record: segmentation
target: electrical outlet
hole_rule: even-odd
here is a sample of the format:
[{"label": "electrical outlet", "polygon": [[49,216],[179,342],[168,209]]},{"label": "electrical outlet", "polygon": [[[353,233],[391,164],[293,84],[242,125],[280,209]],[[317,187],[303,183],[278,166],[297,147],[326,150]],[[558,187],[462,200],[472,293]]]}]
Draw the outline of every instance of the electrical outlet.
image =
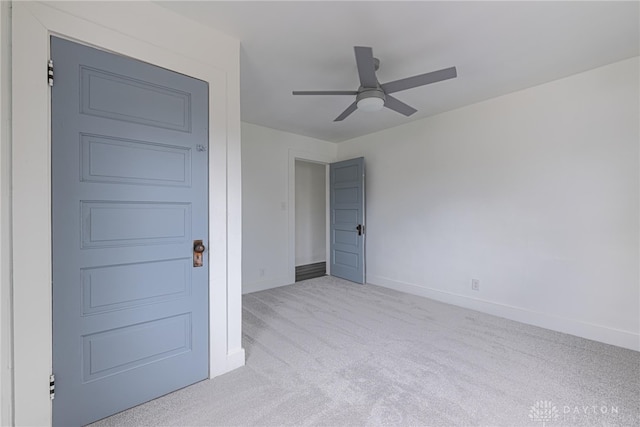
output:
[{"label": "electrical outlet", "polygon": [[472,279],[471,282],[471,289],[475,291],[479,291],[480,289],[480,280],[478,279]]}]

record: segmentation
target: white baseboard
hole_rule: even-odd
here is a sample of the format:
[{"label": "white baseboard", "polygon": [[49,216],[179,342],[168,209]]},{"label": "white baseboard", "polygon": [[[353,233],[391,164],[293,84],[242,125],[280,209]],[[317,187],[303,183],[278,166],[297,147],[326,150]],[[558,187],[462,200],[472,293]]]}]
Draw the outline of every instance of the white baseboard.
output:
[{"label": "white baseboard", "polygon": [[216,377],[227,373],[232,371],[245,365],[245,353],[244,349],[240,347],[241,348],[234,349],[228,352],[226,356],[217,360],[217,362],[212,362],[210,374],[209,378],[212,379]]},{"label": "white baseboard", "polygon": [[227,356],[227,372],[234,370],[245,365],[245,350],[241,347],[230,352]]},{"label": "white baseboard", "polygon": [[242,294],[245,294],[274,288],[291,284],[293,284],[288,277],[278,277],[276,278],[268,279],[266,280],[243,284],[242,289]]},{"label": "white baseboard", "polygon": [[475,310],[489,314],[548,329],[633,350],[640,351],[640,334],[580,321],[559,316],[518,307],[452,293],[422,286],[415,284],[398,281],[380,276],[367,275],[367,283],[384,287],[454,305]]}]

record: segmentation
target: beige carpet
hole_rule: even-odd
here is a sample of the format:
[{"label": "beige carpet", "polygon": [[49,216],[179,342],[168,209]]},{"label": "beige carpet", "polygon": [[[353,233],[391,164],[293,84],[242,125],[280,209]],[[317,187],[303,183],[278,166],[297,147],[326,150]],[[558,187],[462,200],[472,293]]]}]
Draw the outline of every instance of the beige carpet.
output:
[{"label": "beige carpet", "polygon": [[325,426],[402,425],[460,426],[492,425],[511,426],[612,425],[627,426],[640,425],[640,353],[539,328],[371,285],[359,285],[333,278],[325,277],[243,296],[243,344],[247,354],[246,366],[223,376],[197,384],[98,422],[93,426],[274,426],[278,425]]}]

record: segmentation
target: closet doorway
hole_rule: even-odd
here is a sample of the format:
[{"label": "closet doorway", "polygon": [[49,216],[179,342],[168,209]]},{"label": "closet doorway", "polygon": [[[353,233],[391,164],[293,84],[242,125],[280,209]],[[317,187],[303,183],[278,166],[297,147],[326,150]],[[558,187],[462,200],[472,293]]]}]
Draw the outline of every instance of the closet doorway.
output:
[{"label": "closet doorway", "polygon": [[327,257],[327,166],[323,163],[317,163],[296,159],[295,164],[295,282],[323,276],[327,273],[326,265]]}]

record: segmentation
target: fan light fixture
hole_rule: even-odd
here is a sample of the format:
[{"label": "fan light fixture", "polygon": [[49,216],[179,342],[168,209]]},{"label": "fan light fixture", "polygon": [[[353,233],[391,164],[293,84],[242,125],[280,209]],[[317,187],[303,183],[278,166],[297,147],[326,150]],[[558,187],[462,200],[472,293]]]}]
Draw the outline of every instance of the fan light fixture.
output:
[{"label": "fan light fixture", "polygon": [[382,109],[384,105],[384,100],[380,98],[376,97],[368,97],[370,98],[365,98],[358,101],[357,104],[358,109],[367,112],[371,112],[378,111]]},{"label": "fan light fixture", "polygon": [[384,106],[385,102],[385,96],[384,92],[380,89],[376,88],[377,89],[364,89],[357,95],[356,100],[357,108],[365,112],[372,112],[381,110]]}]

